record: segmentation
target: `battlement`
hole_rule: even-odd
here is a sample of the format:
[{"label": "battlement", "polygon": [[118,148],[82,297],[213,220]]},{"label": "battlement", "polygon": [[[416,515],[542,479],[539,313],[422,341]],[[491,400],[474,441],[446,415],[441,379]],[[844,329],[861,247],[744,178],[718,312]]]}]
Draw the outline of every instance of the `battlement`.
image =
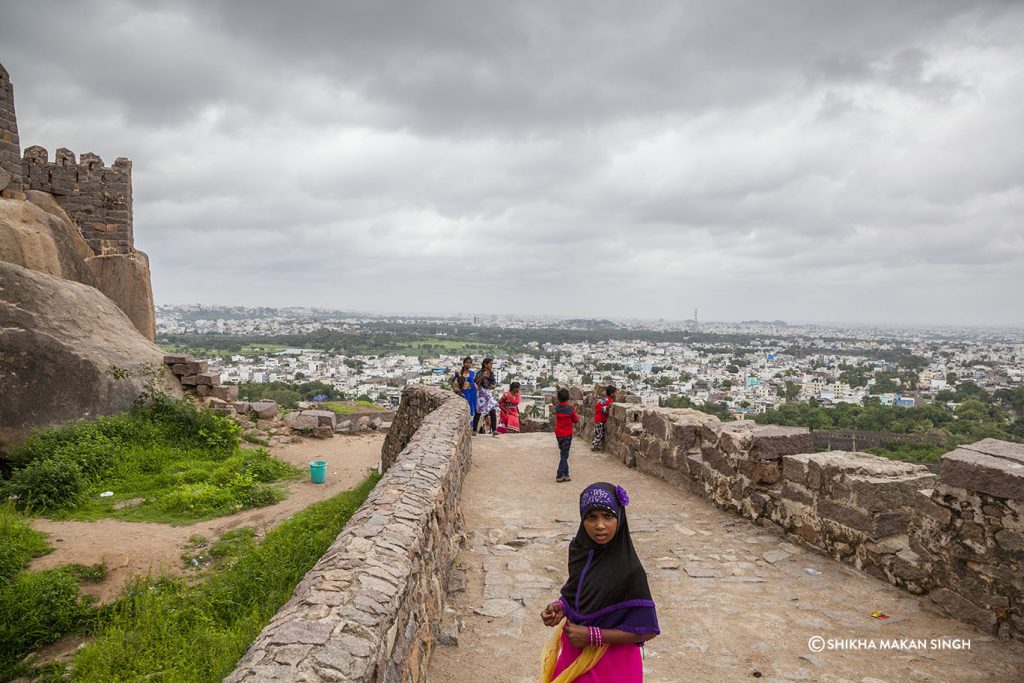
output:
[{"label": "battlement", "polygon": [[51,162],[47,150],[38,146],[27,147],[22,156],[14,103],[13,85],[5,68],[0,64],[0,192],[7,198],[24,199],[26,190],[38,190],[51,194],[75,223],[96,255],[126,254],[134,252],[131,163],[127,158],[119,157],[109,168],[97,154],[85,153],[77,161],[75,153],[65,148],[57,149]]},{"label": "battlement", "polygon": [[77,225],[86,241],[97,255],[131,252],[134,248],[133,235],[131,161],[123,157],[117,158],[111,166],[106,166],[98,154],[84,153],[77,162],[75,153],[65,148],[57,149],[51,162],[47,150],[39,146],[32,146],[25,149],[21,164],[21,176],[24,188],[46,192],[52,195]]}]

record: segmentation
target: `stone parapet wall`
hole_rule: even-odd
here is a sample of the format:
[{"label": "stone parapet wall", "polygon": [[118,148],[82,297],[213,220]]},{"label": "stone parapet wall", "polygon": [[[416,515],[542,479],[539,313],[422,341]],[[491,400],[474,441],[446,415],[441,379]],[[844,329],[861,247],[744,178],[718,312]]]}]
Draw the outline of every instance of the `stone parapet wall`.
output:
[{"label": "stone parapet wall", "polygon": [[382,448],[381,459],[382,471],[387,471],[405,448],[420,427],[424,418],[433,411],[450,402],[453,397],[460,399],[465,406],[467,434],[469,430],[469,409],[465,399],[453,392],[436,387],[425,385],[412,385],[403,392],[398,411],[393,418]]},{"label": "stone parapet wall", "polygon": [[[690,409],[647,408],[634,404],[616,403],[606,429],[606,450],[625,463],[694,493],[721,508],[741,514],[778,533],[915,594],[927,594],[932,605],[951,616],[1001,636],[1024,639],[1024,445],[988,439],[944,455],[938,476],[922,466],[856,452],[836,451],[814,453],[812,435],[805,429],[741,421],[724,423],[715,417]],[[581,398],[581,422],[576,431],[583,437],[592,433],[592,395]]]},{"label": "stone parapet wall", "polygon": [[391,433],[401,432],[390,445],[404,444],[386,469],[380,482],[319,562],[300,582],[292,597],[264,629],[226,681],[352,681],[402,683],[424,680],[450,574],[461,536],[461,486],[470,463],[471,445],[467,403],[455,394],[427,386],[407,387]]},{"label": "stone parapet wall", "polygon": [[932,601],[950,615],[967,621],[986,631],[1024,639],[1024,446],[988,438],[973,444],[962,446],[944,456],[936,486],[917,492],[909,527],[909,549],[899,552],[893,573],[900,581],[927,591]]},{"label": "stone parapet wall", "polygon": [[134,248],[131,161],[123,157],[117,158],[111,167],[105,166],[101,157],[91,153],[82,154],[78,162],[71,150],[59,148],[50,162],[47,150],[39,146],[32,146],[25,149],[21,167],[21,175],[26,189],[43,191],[52,195],[80,229],[82,235],[95,254],[102,255],[131,253]]}]

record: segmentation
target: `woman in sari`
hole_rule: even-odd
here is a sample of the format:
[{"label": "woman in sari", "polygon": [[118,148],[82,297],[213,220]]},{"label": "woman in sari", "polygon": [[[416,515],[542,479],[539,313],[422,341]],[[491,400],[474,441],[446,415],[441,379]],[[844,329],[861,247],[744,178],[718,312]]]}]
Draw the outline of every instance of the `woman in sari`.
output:
[{"label": "woman in sari", "polygon": [[498,403],[500,411],[498,432],[517,433],[520,431],[520,422],[518,406],[520,401],[520,382],[512,382],[508,391],[504,393]]},{"label": "woman in sari", "polygon": [[541,615],[546,626],[557,626],[543,651],[540,683],[643,683],[641,644],[660,633],[656,612],[643,566],[632,545],[625,508],[630,499],[623,488],[604,482],[589,485],[580,495],[580,527],[569,547],[568,578],[557,601],[548,605]]}]

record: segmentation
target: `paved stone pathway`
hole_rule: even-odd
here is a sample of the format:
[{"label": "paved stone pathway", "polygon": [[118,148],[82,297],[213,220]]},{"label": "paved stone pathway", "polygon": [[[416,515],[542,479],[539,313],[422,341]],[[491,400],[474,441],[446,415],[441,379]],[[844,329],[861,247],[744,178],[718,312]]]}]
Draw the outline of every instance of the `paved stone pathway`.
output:
[{"label": "paved stone pathway", "polygon": [[[477,680],[498,683],[536,683],[541,646],[549,633],[538,614],[557,594],[566,577],[567,546],[578,525],[577,498],[583,487],[597,480],[622,484],[630,492],[630,522],[634,543],[647,569],[663,633],[645,647],[645,682],[674,683],[685,681],[815,681],[871,683],[906,681],[1024,681],[1024,643],[1002,641],[922,609],[924,601],[815,553],[796,547],[746,520],[718,510],[701,499],[623,465],[609,456],[589,452],[589,445],[576,438],[570,459],[573,482],[556,484],[557,448],[550,433],[474,438],[473,464],[463,491],[468,544],[460,554],[441,637],[457,638],[457,645],[437,645],[432,654],[429,681],[439,683]],[[884,639],[970,639],[970,650],[907,649],[811,652],[808,643],[812,635],[828,639],[867,639],[881,644]],[[869,616],[877,609],[890,616],[885,621]]]}]

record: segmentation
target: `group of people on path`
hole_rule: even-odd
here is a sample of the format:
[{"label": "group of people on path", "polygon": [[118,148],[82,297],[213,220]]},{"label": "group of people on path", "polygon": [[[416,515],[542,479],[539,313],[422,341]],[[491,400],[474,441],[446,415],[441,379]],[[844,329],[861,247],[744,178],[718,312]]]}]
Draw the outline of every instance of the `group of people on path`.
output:
[{"label": "group of people on path", "polygon": [[[625,511],[630,498],[624,488],[599,481],[585,488],[579,496],[580,523],[574,539],[569,543],[568,578],[557,599],[545,608],[540,616],[545,626],[556,627],[542,650],[540,683],[643,683],[643,666],[641,645],[660,633],[655,606],[648,584],[646,573],[632,543]],[[494,400],[495,381],[492,358],[485,358],[479,371],[474,371],[472,357],[467,356],[451,380],[453,390],[465,397],[471,410],[473,434],[483,433],[482,414],[489,422],[492,435],[519,431],[519,382],[513,382],[499,400]],[[560,451],[556,482],[570,482],[568,462],[574,429],[579,417],[566,388],[557,391],[555,437]],[[609,385],[595,405],[593,451],[603,450],[606,425],[617,388]]]},{"label": "group of people on path", "polygon": [[[473,369],[473,358],[467,355],[463,360],[461,369],[455,371],[451,379],[452,389],[463,396],[469,404],[473,434],[483,433],[488,426],[492,436],[497,436],[502,433],[515,433],[520,431],[519,405],[520,401],[520,382],[512,382],[499,399],[494,398],[497,384],[493,369],[493,359],[489,357],[483,359],[479,372]],[[483,415],[487,422],[481,420]]]}]

